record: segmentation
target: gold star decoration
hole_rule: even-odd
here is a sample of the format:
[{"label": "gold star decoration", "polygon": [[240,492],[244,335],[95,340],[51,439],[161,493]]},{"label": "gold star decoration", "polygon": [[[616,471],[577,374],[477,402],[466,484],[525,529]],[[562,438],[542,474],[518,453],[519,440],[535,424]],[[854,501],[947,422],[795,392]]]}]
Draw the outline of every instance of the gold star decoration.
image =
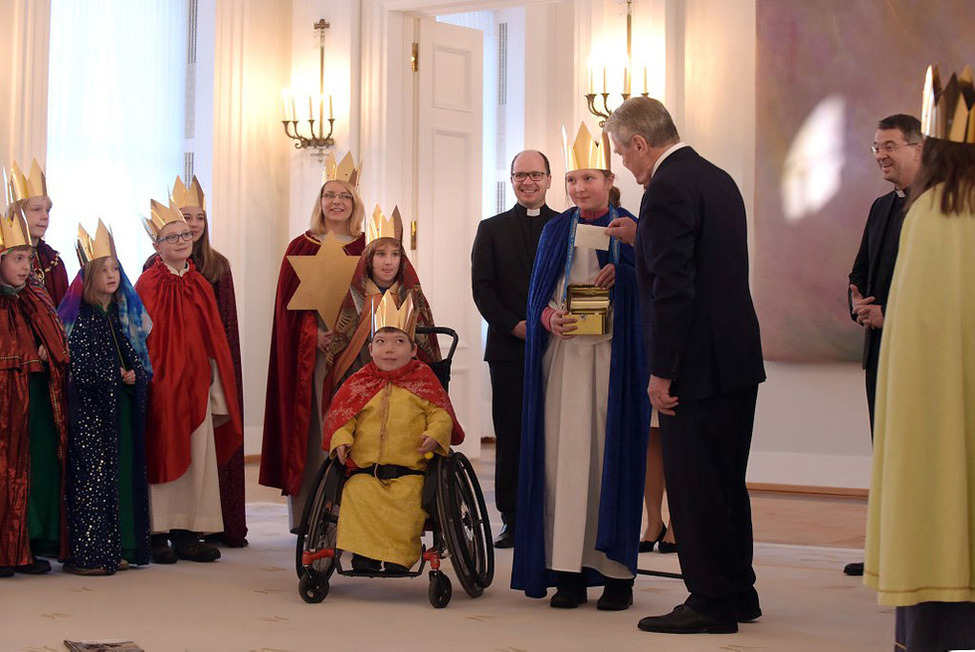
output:
[{"label": "gold star decoration", "polygon": [[299,285],[287,306],[289,310],[316,310],[328,329],[332,327],[351,282],[354,271],[359,261],[359,256],[346,254],[342,245],[330,231],[325,236],[317,253],[313,255],[295,255],[287,257],[299,279]]}]

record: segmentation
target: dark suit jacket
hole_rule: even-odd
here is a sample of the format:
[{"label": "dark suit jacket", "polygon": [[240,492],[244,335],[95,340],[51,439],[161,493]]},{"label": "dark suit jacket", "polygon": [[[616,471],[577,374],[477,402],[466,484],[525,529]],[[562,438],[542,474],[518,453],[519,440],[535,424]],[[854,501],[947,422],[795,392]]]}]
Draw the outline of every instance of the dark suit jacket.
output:
[{"label": "dark suit jacket", "polygon": [[472,250],[472,287],[474,300],[479,311],[489,325],[484,358],[487,362],[524,361],[525,341],[511,335],[512,328],[526,317],[529,284],[536,251],[542,227],[558,213],[544,205],[538,216],[528,217],[525,207],[516,204],[512,209],[480,222]]},{"label": "dark suit jacket", "polygon": [[[900,233],[904,215],[902,211],[894,211],[897,194],[893,191],[876,199],[871,207],[858,252],[849,277],[850,284],[856,285],[864,297],[873,296],[886,315],[886,305],[898,249]],[[866,329],[864,335],[863,368],[867,367],[870,349],[872,344],[878,347],[882,331]],[[852,293],[848,291],[848,300],[852,319],[856,321],[856,316],[852,311]]]},{"label": "dark suit jacket", "polygon": [[645,189],[637,234],[637,273],[649,367],[652,375],[673,380],[671,393],[683,400],[700,400],[757,385],[765,379],[759,327],[749,290],[745,208],[734,179],[686,146],[667,156]]}]

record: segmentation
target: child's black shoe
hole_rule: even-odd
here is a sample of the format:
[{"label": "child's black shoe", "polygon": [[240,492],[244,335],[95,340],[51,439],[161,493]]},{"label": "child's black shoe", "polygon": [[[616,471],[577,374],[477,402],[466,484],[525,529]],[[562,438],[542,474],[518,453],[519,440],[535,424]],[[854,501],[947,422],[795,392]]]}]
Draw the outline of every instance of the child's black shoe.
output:
[{"label": "child's black shoe", "polygon": [[371,572],[376,573],[381,571],[381,561],[357,554],[353,554],[352,561],[352,567],[354,571],[361,572]]}]

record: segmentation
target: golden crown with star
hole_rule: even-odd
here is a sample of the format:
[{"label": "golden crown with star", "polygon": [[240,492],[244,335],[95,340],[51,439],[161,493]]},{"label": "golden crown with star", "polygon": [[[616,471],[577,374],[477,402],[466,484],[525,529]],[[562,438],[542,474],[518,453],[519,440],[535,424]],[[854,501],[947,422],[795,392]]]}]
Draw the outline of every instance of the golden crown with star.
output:
[{"label": "golden crown with star", "polygon": [[417,315],[414,306],[412,293],[408,294],[402,305],[397,307],[392,292],[386,292],[375,307],[372,317],[372,334],[376,333],[383,328],[394,328],[402,331],[408,335],[412,341],[415,336]]},{"label": "golden crown with star", "polygon": [[7,185],[8,199],[11,203],[17,201],[25,200],[32,197],[48,196],[45,175],[35,158],[31,167],[29,176],[24,174],[19,166],[15,161],[11,166],[10,174],[7,179]]},{"label": "golden crown with star", "polygon": [[170,194],[171,202],[178,210],[187,207],[199,207],[206,211],[205,196],[202,187],[195,174],[193,177],[189,186],[186,186],[177,174],[172,191]]},{"label": "golden crown with star", "polygon": [[608,135],[601,131],[599,141],[595,140],[585,123],[581,123],[574,141],[571,145],[565,127],[562,127],[563,151],[566,173],[586,169],[594,169],[611,171],[611,153]]},{"label": "golden crown with star", "polygon": [[149,237],[155,242],[158,241],[159,234],[168,224],[176,222],[181,222],[185,224],[185,220],[182,214],[172,201],[167,205],[161,203],[151,199],[150,202],[150,218],[142,217],[143,224]]},{"label": "golden crown with star", "polygon": [[333,153],[329,152],[325,160],[322,178],[323,185],[329,181],[337,180],[346,181],[358,190],[361,174],[361,162],[357,168],[350,150],[338,163]]},{"label": "golden crown with star", "polygon": [[402,220],[398,206],[394,206],[392,213],[387,217],[383,212],[377,203],[371,217],[366,220],[365,239],[367,244],[379,238],[392,238],[401,242],[403,235],[403,225]]},{"label": "golden crown with star", "polygon": [[25,246],[34,246],[26,219],[22,211],[18,208],[11,206],[8,210],[6,215],[0,215],[0,253],[16,247]]},{"label": "golden crown with star", "polygon": [[117,257],[113,238],[111,232],[100,218],[93,238],[79,222],[76,246],[76,252],[81,267],[85,267],[90,262],[105,257]]},{"label": "golden crown with star", "polygon": [[926,136],[957,143],[968,144],[975,144],[975,85],[971,66],[967,64],[959,74],[953,73],[946,84],[942,85],[940,74],[937,65],[930,65],[926,72],[922,100],[921,132]]}]

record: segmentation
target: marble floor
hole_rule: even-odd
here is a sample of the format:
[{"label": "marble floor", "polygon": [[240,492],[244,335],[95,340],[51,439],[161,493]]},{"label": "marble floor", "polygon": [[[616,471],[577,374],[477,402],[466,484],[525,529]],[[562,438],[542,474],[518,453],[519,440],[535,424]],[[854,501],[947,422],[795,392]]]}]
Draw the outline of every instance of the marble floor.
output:
[{"label": "marble floor", "polygon": [[[842,564],[860,558],[865,504],[862,500],[756,494],[754,500],[756,539],[755,563],[764,616],[735,635],[670,636],[641,633],[635,626],[642,615],[667,612],[686,597],[679,580],[641,576],[637,581],[633,608],[624,612],[600,612],[595,609],[596,590],[589,604],[574,611],[552,610],[545,600],[531,600],[508,588],[512,551],[497,551],[495,583],[479,599],[470,599],[454,580],[454,597],[447,609],[435,610],[427,603],[427,580],[334,578],[329,595],[322,604],[306,604],[299,598],[293,565],[294,537],[287,532],[287,509],[276,492],[250,484],[248,488],[249,548],[225,551],[222,560],[212,564],[179,563],[169,567],[150,566],[103,578],[84,578],[55,571],[47,576],[0,579],[0,652],[65,650],[62,640],[131,639],[149,651],[235,651],[298,652],[322,650],[497,650],[501,651],[604,650],[829,651],[892,650],[893,611],[877,606],[875,596],[857,579],[842,575]],[[642,554],[642,568],[679,572],[676,555]],[[486,458],[479,470],[490,503],[490,463]]]}]

